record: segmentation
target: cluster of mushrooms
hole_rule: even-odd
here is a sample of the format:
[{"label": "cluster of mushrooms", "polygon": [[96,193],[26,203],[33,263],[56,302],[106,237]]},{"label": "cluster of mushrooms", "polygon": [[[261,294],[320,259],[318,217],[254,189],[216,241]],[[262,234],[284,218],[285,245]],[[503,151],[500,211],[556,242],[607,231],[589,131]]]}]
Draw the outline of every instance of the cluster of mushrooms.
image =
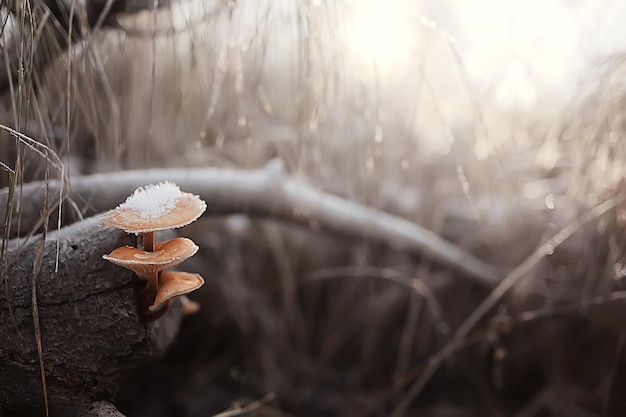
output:
[{"label": "cluster of mushrooms", "polygon": [[199,248],[188,238],[177,238],[163,242],[155,242],[155,232],[184,226],[196,220],[206,209],[206,203],[194,194],[182,192],[174,183],[166,182],[138,188],[124,203],[104,214],[99,222],[106,226],[121,229],[128,233],[142,234],[142,249],[131,246],[123,246],[102,257],[113,263],[132,270],[139,278],[139,303],[143,318],[147,322],[155,320],[163,315],[168,309],[174,297],[182,296],[183,304],[183,312],[188,314],[197,311],[200,306],[186,298],[186,294],[202,286],[204,281],[199,274],[176,271],[165,271],[165,269],[179,264],[196,253]]}]

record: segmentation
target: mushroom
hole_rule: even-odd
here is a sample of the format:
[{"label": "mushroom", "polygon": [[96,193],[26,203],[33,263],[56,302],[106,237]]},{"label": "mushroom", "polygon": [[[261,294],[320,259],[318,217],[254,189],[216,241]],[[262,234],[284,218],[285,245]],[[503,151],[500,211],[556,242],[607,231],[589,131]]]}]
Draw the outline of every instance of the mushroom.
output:
[{"label": "mushroom", "polygon": [[[146,292],[141,295],[142,307],[153,306],[159,290],[159,272],[171,266],[177,265],[197,252],[198,248],[190,239],[180,238],[160,243],[155,243],[154,231],[182,227],[196,220],[206,209],[206,204],[198,196],[180,191],[179,187],[172,183],[166,182],[139,188],[123,203],[116,208],[104,214],[99,222],[105,226],[119,228],[129,233],[142,234],[143,242],[143,250],[128,246],[118,248],[102,258],[134,271],[139,278],[147,281]],[[144,310],[144,319],[151,320],[158,318],[156,314]],[[167,309],[169,303],[159,302],[157,307],[149,310],[153,312],[160,307]],[[198,276],[201,282],[194,289],[203,284],[202,278]]]},{"label": "mushroom", "polygon": [[[195,254],[198,249],[194,242],[186,238],[176,238],[169,241],[156,243],[154,252],[145,251],[131,246],[125,246],[117,248],[103,258],[113,263],[124,267],[133,271],[140,279],[148,281],[148,285],[146,287],[147,293],[142,293],[142,306],[144,307],[151,304],[155,296],[158,289],[158,272],[170,267],[177,265]],[[152,284],[149,280],[153,280]]]},{"label": "mushroom", "polygon": [[200,310],[200,304],[197,302],[193,300],[189,299],[187,295],[182,295],[178,298],[181,300],[182,306],[182,312],[183,316],[186,316],[194,314]]},{"label": "mushroom", "polygon": [[204,281],[200,275],[192,273],[176,271],[164,271],[160,278],[161,284],[153,304],[147,308],[152,312],[160,309],[163,304],[174,297],[190,293],[204,284]]},{"label": "mushroom", "polygon": [[125,246],[117,248],[103,258],[131,270],[137,274],[139,278],[147,280],[150,273],[161,271],[172,266],[177,265],[195,254],[199,248],[190,239],[184,238],[176,238],[169,241],[156,243],[154,252],[145,251],[131,246]]}]

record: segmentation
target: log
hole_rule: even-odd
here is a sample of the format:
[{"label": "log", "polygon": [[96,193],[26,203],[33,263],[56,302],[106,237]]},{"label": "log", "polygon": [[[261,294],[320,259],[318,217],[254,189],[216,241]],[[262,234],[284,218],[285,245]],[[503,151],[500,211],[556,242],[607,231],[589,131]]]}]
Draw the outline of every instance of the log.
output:
[{"label": "log", "polygon": [[[143,323],[138,308],[135,290],[136,278],[133,273],[103,260],[102,255],[122,245],[133,244],[134,237],[118,230],[103,228],[97,224],[97,218],[93,217],[48,234],[44,241],[42,234],[26,239],[11,239],[1,260],[2,274],[0,294],[0,405],[7,410],[32,415],[44,415],[46,398],[51,416],[78,416],[96,400],[110,400],[114,398],[117,388],[128,370],[160,355],[173,342],[181,317],[180,303],[176,303],[161,319],[147,325]],[[45,373],[46,397],[44,395],[35,324],[38,315],[41,351]],[[33,298],[33,284],[36,291]]]}]

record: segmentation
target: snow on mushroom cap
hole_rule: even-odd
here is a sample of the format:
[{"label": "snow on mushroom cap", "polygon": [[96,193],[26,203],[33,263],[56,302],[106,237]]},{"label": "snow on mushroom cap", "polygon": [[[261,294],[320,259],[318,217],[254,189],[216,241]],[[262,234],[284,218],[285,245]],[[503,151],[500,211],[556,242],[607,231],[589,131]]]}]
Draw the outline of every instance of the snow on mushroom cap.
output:
[{"label": "snow on mushroom cap", "polygon": [[180,191],[179,187],[172,183],[166,182],[139,188],[123,203],[116,208],[104,214],[101,219],[101,224],[122,229],[129,233],[143,233],[180,227],[184,226],[196,220],[206,209],[206,203],[195,195]]},{"label": "snow on mushroom cap", "polygon": [[173,183],[169,182],[165,182],[156,185],[152,184],[145,187],[138,188],[125,202],[118,206],[119,209],[126,209],[135,211],[142,218],[157,218],[162,216],[174,208],[178,199],[181,195],[180,188]]}]

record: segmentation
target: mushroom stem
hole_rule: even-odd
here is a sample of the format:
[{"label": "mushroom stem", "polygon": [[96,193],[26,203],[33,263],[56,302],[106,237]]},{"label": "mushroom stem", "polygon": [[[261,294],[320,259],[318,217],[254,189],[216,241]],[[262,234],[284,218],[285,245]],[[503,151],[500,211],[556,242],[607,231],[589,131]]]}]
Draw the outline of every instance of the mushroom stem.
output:
[{"label": "mushroom stem", "polygon": [[143,233],[143,250],[149,252],[155,251],[154,250],[155,240],[154,235],[154,231],[149,231],[151,232],[147,232]]},{"label": "mushroom stem", "polygon": [[155,300],[156,296],[158,292],[158,279],[159,271],[149,272],[144,275],[140,276],[139,284],[137,288],[139,301],[142,308],[147,311],[149,306],[153,304]]},{"label": "mushroom stem", "polygon": [[151,305],[154,301],[158,292],[158,271],[154,271],[149,273],[147,277],[148,278],[147,287],[147,292],[145,302],[147,306]]},{"label": "mushroom stem", "polygon": [[[148,283],[147,288],[147,293],[145,301],[147,305],[151,305],[154,301],[155,298],[158,291],[158,273],[159,272],[156,271],[148,273],[147,278]],[[155,247],[155,242],[154,231],[153,231],[143,233],[143,250],[149,252],[153,252]]]}]

